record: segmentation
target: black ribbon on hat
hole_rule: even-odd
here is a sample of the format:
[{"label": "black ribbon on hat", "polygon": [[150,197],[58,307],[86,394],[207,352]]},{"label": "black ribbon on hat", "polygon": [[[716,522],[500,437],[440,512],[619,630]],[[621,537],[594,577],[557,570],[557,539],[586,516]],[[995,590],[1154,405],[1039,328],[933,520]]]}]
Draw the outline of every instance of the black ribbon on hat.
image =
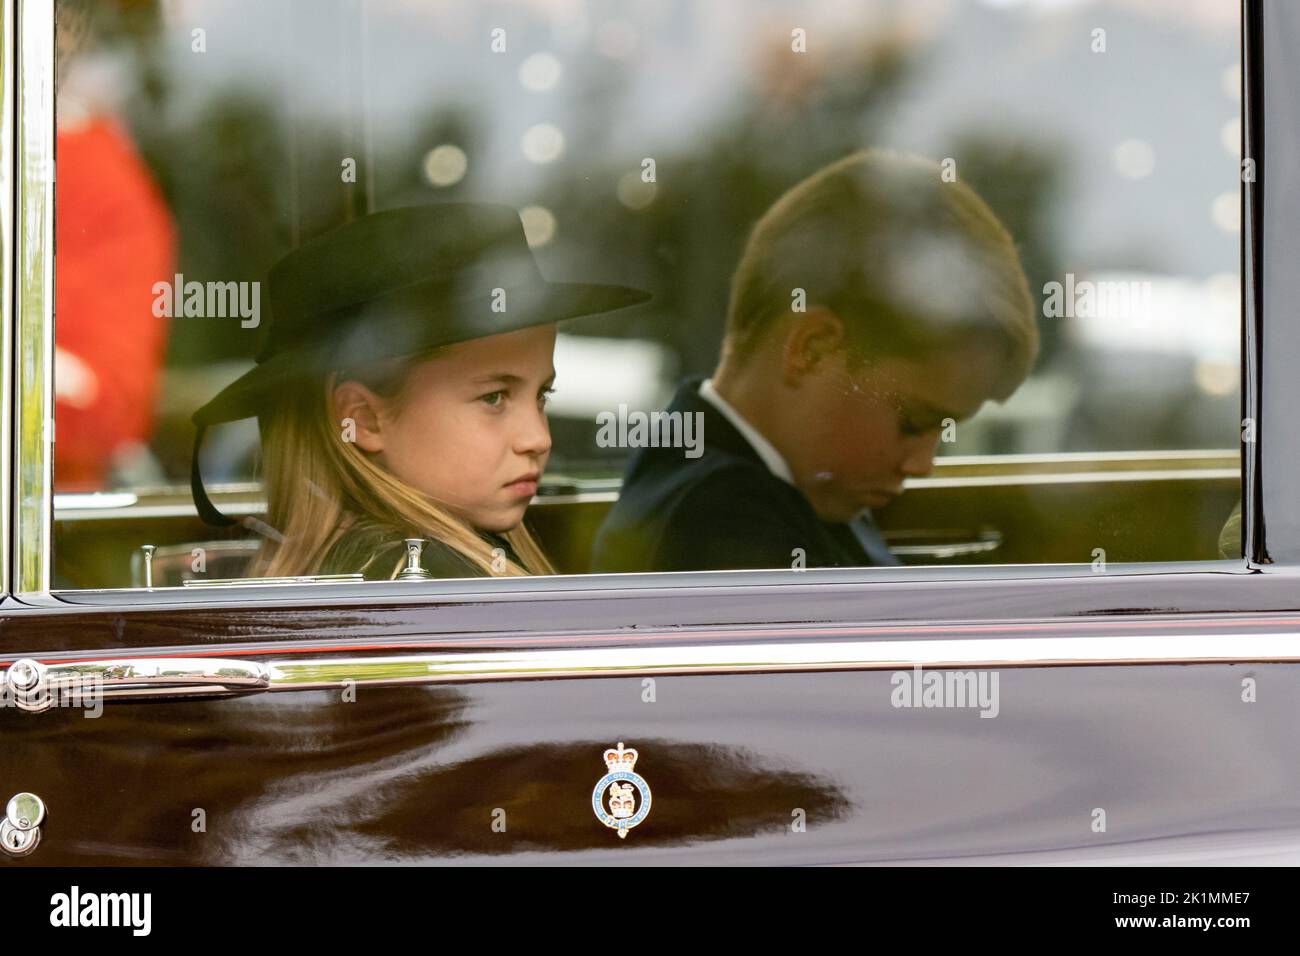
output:
[{"label": "black ribbon on hat", "polygon": [[191,490],[199,517],[207,524],[216,527],[232,526],[240,522],[223,514],[213,504],[207,494],[202,481],[200,466],[200,450],[204,434],[207,428],[206,424],[199,424],[194,442],[190,478]]}]

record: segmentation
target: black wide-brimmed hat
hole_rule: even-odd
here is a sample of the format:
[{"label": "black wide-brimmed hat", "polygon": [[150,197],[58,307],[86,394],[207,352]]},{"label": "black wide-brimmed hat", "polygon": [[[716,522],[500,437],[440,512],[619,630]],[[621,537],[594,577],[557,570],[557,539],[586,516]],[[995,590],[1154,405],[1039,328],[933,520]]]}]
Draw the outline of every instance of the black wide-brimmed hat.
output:
[{"label": "black wide-brimmed hat", "polygon": [[415,354],[437,347],[577,317],[612,311],[647,301],[649,293],[615,285],[549,282],[543,277],[530,250],[518,212],[509,206],[477,203],[446,203],[376,212],[308,242],[278,262],[266,276],[270,316],[259,324],[261,339],[254,366],[191,416],[197,428],[191,466],[191,488],[199,515],[208,524],[220,526],[237,523],[216,509],[203,489],[198,452],[207,426],[264,414],[289,383],[330,370]]}]

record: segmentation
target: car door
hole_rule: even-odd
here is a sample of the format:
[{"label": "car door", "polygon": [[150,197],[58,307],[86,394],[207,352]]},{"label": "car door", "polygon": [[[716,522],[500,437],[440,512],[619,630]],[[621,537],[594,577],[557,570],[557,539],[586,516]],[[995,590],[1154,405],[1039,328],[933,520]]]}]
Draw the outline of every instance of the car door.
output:
[{"label": "car door", "polygon": [[[1245,141],[1261,177],[1244,182],[1243,340],[1242,551],[1217,559],[1206,541],[1233,500],[1232,457],[1177,458],[1172,481],[1144,466],[1138,492],[1095,462],[1073,493],[1094,502],[1099,489],[1128,489],[1097,506],[1103,516],[1123,503],[1138,527],[1112,557],[1090,523],[1048,497],[1026,517],[1023,494],[1025,472],[1068,474],[1078,461],[984,463],[1003,470],[991,484],[977,462],[958,462],[928,490],[953,494],[952,520],[913,510],[895,527],[915,531],[918,566],[269,585],[245,579],[192,587],[148,575],[139,549],[195,542],[191,505],[134,492],[59,499],[54,482],[53,9],[28,0],[7,25],[5,146],[14,150],[13,219],[5,218],[6,404],[5,596],[0,611],[4,672],[0,777],[17,797],[0,838],[2,865],[517,862],[528,863],[718,863],[1294,861],[1300,829],[1300,755],[1291,715],[1300,691],[1300,616],[1295,569],[1300,543],[1290,481],[1300,454],[1282,414],[1295,397],[1286,357],[1300,352],[1285,319],[1297,279],[1284,265],[1294,248],[1299,134],[1285,98],[1298,77],[1284,53],[1300,22],[1285,4],[1247,3],[1244,16]],[[977,544],[987,524],[1020,549],[1008,563],[941,565],[935,548]],[[258,513],[244,488],[213,495],[228,513]],[[1133,500],[1167,503],[1169,486],[1189,489],[1162,513]],[[58,574],[81,566],[93,584],[69,586]]]}]

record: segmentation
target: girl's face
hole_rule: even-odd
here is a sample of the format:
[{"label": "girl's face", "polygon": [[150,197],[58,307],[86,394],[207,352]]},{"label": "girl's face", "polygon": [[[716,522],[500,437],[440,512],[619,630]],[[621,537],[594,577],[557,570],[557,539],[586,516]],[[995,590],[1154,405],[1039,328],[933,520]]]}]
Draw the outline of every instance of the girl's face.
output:
[{"label": "girl's face", "polygon": [[346,381],[335,389],[335,408],[339,418],[352,417],[356,423],[356,444],[379,460],[389,471],[480,530],[502,533],[518,526],[536,490],[552,445],[544,407],[555,376],[553,365],[556,325],[548,324],[453,345],[413,368],[403,407],[397,411],[356,381]]}]

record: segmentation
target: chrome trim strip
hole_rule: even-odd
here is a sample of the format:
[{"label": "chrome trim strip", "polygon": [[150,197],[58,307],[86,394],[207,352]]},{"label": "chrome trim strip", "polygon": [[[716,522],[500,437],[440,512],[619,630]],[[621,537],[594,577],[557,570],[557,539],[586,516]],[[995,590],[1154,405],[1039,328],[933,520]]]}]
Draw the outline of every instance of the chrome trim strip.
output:
[{"label": "chrome trim strip", "polygon": [[53,274],[55,143],[54,114],[54,0],[19,0],[17,25],[16,172],[18,190],[15,233],[16,296],[15,441],[12,584],[14,593],[47,592],[50,586],[52,495],[54,301]]},{"label": "chrome trim strip", "polygon": [[997,637],[962,637],[943,627],[923,639],[872,636],[871,626],[832,640],[792,640],[790,630],[775,631],[781,639],[662,645],[657,643],[577,648],[536,646],[359,655],[351,643],[342,654],[319,648],[300,656],[271,648],[218,658],[198,653],[166,653],[122,658],[120,649],[103,658],[54,659],[44,663],[28,657],[10,662],[0,677],[0,687],[17,697],[19,709],[43,709],[21,695],[51,695],[61,688],[94,688],[101,698],[143,698],[342,688],[351,685],[448,684],[502,680],[633,678],[674,675],[780,674],[799,671],[987,670],[1063,667],[1300,663],[1300,631],[1185,633],[1118,633],[1114,635],[1056,636],[1030,627]]},{"label": "chrome trim strip", "polygon": [[835,670],[895,670],[915,667],[996,669],[1013,667],[1275,662],[1300,662],[1300,632],[1265,634],[1224,634],[1212,636],[1146,635],[1068,638],[1039,637],[730,644],[684,646],[438,653],[375,657],[323,657],[306,660],[277,660],[268,663],[271,691],[334,688],[350,683],[372,685],[500,680]]},{"label": "chrome trim strip", "polygon": [[119,699],[134,700],[165,697],[221,696],[269,689],[269,673],[265,665],[249,660],[194,657],[158,657],[115,659],[47,664],[28,658],[13,662],[5,672],[0,688],[6,703],[31,713],[43,712],[69,699],[75,706],[92,705],[100,699]]},{"label": "chrome trim strip", "polygon": [[[148,699],[179,696],[208,696],[341,688],[351,685],[380,686],[521,680],[861,670],[956,669],[991,669],[1068,666],[1300,663],[1300,631],[1270,633],[1160,634],[1073,637],[935,638],[916,640],[879,639],[727,643],[686,645],[436,652],[378,656],[332,655],[315,650],[313,656],[262,661],[184,657],[112,658],[43,664],[29,659],[12,662],[2,681],[20,691],[36,683],[31,673],[39,672],[46,697],[68,687],[93,688],[105,699]],[[17,701],[22,709],[43,710],[44,699]]]}]

